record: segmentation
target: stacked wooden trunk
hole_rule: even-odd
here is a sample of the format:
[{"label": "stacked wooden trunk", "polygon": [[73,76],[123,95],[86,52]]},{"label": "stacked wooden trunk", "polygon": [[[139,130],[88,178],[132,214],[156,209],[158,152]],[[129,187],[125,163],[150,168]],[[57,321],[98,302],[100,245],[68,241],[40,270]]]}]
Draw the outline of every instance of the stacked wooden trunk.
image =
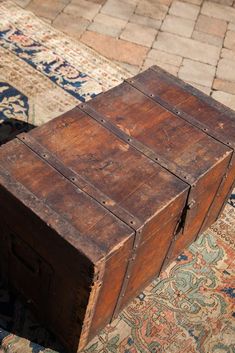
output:
[{"label": "stacked wooden trunk", "polygon": [[95,334],[115,317],[168,263],[174,259],[212,223],[217,219],[232,189],[235,178],[235,116],[232,111],[156,67],[153,67],[117,87],[76,108],[27,134],[23,134],[0,148],[0,209],[2,218],[1,245],[0,253],[3,272],[10,285],[17,290],[28,300],[43,322],[55,332],[70,352],[76,352],[84,347]]}]

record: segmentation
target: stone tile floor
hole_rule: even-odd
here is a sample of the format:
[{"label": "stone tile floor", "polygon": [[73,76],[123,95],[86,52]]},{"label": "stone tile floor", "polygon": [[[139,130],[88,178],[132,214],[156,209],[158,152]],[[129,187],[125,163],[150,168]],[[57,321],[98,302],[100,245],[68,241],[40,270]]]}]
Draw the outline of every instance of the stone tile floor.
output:
[{"label": "stone tile floor", "polygon": [[235,0],[213,0],[209,1],[197,0],[66,0],[13,0],[20,6],[33,12],[47,22],[51,23],[55,27],[91,47],[100,53],[124,67],[134,74],[154,64],[158,65],[197,87],[235,110]]}]

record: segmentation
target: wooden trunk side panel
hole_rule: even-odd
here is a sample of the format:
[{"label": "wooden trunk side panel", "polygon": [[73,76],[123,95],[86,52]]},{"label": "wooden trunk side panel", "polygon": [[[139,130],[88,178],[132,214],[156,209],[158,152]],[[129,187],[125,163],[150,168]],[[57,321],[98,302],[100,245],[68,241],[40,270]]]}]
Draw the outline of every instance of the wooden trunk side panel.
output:
[{"label": "wooden trunk side panel", "polygon": [[[22,294],[24,298],[30,301],[33,310],[41,321],[55,333],[60,339],[63,344],[70,349],[75,345],[76,338],[80,335],[85,315],[85,310],[89,299],[94,270],[94,265],[66,241],[60,237],[41,220],[7,191],[6,189],[0,187],[0,196],[2,201],[0,205],[0,209],[4,226],[4,232],[0,232],[1,242],[4,246],[0,248],[1,257],[4,261],[3,268],[10,286]],[[35,257],[34,263],[25,263],[25,251],[22,252],[20,248],[13,249],[12,235],[19,241],[26,244],[29,257]],[[38,260],[40,260],[40,269],[48,268],[51,271],[41,272],[31,268],[39,266]]]},{"label": "wooden trunk side panel", "polygon": [[231,155],[229,155],[208,172],[204,177],[199,180],[195,188],[193,189],[191,197],[195,200],[195,204],[190,211],[188,209],[188,219],[183,232],[179,234],[173,242],[171,247],[169,251],[167,262],[168,263],[176,259],[177,256],[188,246],[193,242],[198,234],[202,232],[202,226],[204,221],[207,216],[210,205],[213,204],[214,200],[223,177],[228,167],[230,161]]},{"label": "wooden trunk side panel", "polygon": [[207,220],[205,222],[201,231],[202,232],[212,225],[212,223],[216,221],[220,215],[223,210],[230,195],[233,189],[235,182],[235,156],[233,152],[233,160],[231,165],[227,172],[226,178],[223,183],[216,195],[216,197],[209,211]]},{"label": "wooden trunk side panel", "polygon": [[130,279],[122,300],[120,306],[120,310],[125,307],[129,301],[143,289],[154,277],[158,275],[160,271],[166,256],[173,237],[174,232],[177,228],[187,199],[187,193],[183,193],[176,199],[160,214],[144,226],[142,236],[142,240],[136,252],[134,262],[130,274]]},{"label": "wooden trunk side panel", "polygon": [[133,245],[133,239],[131,239],[124,244],[120,244],[120,249],[117,249],[115,256],[111,256],[107,261],[105,265],[105,270],[99,295],[94,313],[93,319],[91,325],[89,336],[89,340],[93,338],[106,324],[110,323],[112,317],[114,312],[117,301],[119,295],[126,271],[128,260],[131,256]]},{"label": "wooden trunk side panel", "polygon": [[[204,219],[207,215],[210,206],[214,201],[215,196],[224,176],[228,169],[229,163],[231,159],[231,153],[226,156],[217,162],[204,176],[200,178],[191,192],[190,199],[196,201],[189,212],[190,215],[187,223],[185,226],[185,232],[197,234],[201,227]],[[191,221],[194,220],[194,222]]]}]

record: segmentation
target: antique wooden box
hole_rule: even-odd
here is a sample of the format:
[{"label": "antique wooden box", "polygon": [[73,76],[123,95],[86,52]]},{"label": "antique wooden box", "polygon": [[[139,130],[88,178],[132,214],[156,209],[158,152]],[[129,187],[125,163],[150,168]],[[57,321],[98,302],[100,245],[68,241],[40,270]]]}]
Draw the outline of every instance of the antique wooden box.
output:
[{"label": "antique wooden box", "polygon": [[217,219],[232,188],[235,177],[235,116],[232,111],[156,67],[153,67],[117,87],[76,108],[44,125],[18,137],[0,148],[0,180],[1,244],[0,255],[2,271],[10,286],[19,291],[31,304],[38,316],[60,339],[70,352],[80,351],[99,330],[116,317],[129,301],[143,289],[168,263],[174,259],[205,229]]}]

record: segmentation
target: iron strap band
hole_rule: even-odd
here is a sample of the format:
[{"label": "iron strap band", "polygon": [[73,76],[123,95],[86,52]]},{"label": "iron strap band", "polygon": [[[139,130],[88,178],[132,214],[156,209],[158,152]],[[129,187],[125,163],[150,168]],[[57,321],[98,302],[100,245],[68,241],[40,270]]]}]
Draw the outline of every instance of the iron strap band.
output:
[{"label": "iron strap band", "polygon": [[[206,223],[207,219],[210,217],[210,213],[213,205],[214,205],[214,200],[219,197],[221,196],[221,191],[223,187],[225,182],[226,182],[227,176],[232,166],[234,165],[235,161],[235,152],[233,152],[232,157],[231,155],[230,161],[226,170],[222,178],[219,186],[216,193],[214,198],[211,204],[208,212],[204,220],[200,229],[197,237],[199,236],[201,231]],[[230,187],[225,199],[218,213],[216,221],[223,210],[228,200],[229,196],[230,196],[235,185],[235,180]]]},{"label": "iron strap band", "polygon": [[[128,79],[127,82],[150,98],[157,102],[166,109],[171,112],[185,120],[201,130],[209,136],[229,147],[235,150],[235,141],[228,141],[222,133],[217,132],[204,123],[200,122],[192,116],[179,108],[174,107],[158,96],[148,92],[147,88],[142,84],[141,84],[134,79]],[[177,78],[164,70],[156,66],[152,66],[149,70],[155,73],[159,77],[167,81],[172,85],[176,85],[181,88],[189,92],[196,97],[200,99],[210,106],[219,111],[220,114],[225,114],[235,119],[235,113],[231,109],[216,101],[212,97],[208,97],[206,94],[201,91]]]},{"label": "iron strap band", "polygon": [[132,215],[126,210],[120,206],[106,195],[99,190],[88,181],[84,178],[79,175],[71,169],[67,167],[57,158],[43,146],[35,139],[30,135],[24,133],[16,137],[47,163],[55,169],[68,180],[73,184],[84,192],[118,218],[123,222],[136,231],[140,228],[142,224],[141,221]]},{"label": "iron strap band", "polygon": [[87,114],[122,140],[138,151],[162,167],[175,176],[179,178],[185,182],[189,185],[193,185],[196,181],[196,179],[186,172],[184,171],[177,165],[175,163],[165,159],[161,156],[157,154],[151,149],[136,139],[130,136],[116,126],[106,119],[88,104],[83,103],[76,107]]},{"label": "iron strap band", "polygon": [[122,301],[125,296],[126,291],[131,277],[132,270],[134,266],[137,250],[139,247],[142,237],[142,229],[141,229],[136,232],[136,233],[134,241],[133,248],[132,252],[131,257],[128,261],[126,272],[124,278],[122,285],[116,304],[112,317],[111,321],[117,318],[118,314],[119,314],[122,303]]}]

